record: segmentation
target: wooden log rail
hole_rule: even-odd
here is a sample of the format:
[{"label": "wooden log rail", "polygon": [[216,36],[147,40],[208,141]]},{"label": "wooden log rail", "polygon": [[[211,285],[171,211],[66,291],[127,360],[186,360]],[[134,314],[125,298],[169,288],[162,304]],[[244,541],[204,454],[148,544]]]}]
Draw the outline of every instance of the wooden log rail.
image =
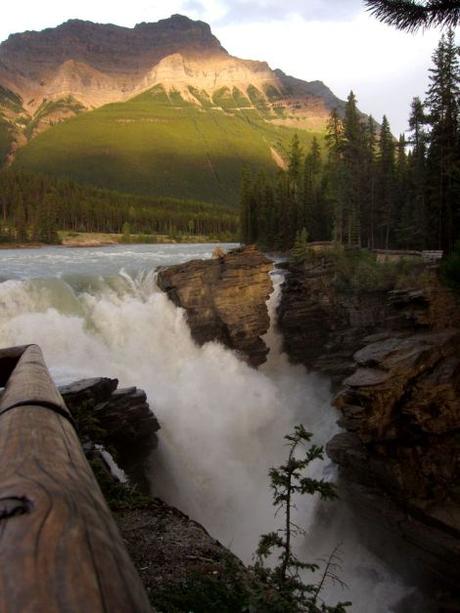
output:
[{"label": "wooden log rail", "polygon": [[49,374],[39,347],[32,346],[0,350],[0,387],[6,388],[0,395],[0,613],[80,613],[140,613],[152,610],[142,584],[130,559],[118,530],[83,452],[69,413]]}]

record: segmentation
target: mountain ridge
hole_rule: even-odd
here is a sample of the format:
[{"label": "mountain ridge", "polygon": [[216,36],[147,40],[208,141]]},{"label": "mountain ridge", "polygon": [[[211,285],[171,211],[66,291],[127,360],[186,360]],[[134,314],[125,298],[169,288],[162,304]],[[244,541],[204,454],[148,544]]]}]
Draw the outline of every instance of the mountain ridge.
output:
[{"label": "mountain ridge", "polygon": [[209,94],[221,87],[233,85],[243,89],[251,84],[256,86],[266,95],[265,89],[271,86],[279,95],[288,94],[294,82],[297,96],[309,96],[319,98],[324,94],[328,104],[343,105],[321,81],[311,83],[287,76],[280,69],[272,70],[266,62],[236,58],[228,53],[213,34],[208,24],[179,15],[154,23],[141,23],[131,28],[107,24],[95,24],[89,21],[70,20],[56,27],[10,35],[0,46],[0,84],[21,97],[25,111],[35,112],[43,101],[72,95],[90,109],[112,102],[119,102],[139,94],[158,84],[164,84],[166,65],[172,75],[166,75],[167,85],[172,86],[181,76],[187,78],[187,84],[196,87],[206,86]]},{"label": "mountain ridge", "polygon": [[[179,14],[155,23],[141,23],[132,28],[72,19],[55,28],[14,34],[0,45],[0,161],[19,169],[69,177],[75,180],[141,194],[236,202],[241,168],[248,165],[270,173],[283,166],[289,142],[297,131],[307,147],[314,134],[321,136],[330,112],[335,107],[342,113],[345,103],[320,81],[306,82],[271,68],[266,62],[242,59],[232,56],[221,44],[207,24]],[[205,189],[206,183],[215,187]]]}]

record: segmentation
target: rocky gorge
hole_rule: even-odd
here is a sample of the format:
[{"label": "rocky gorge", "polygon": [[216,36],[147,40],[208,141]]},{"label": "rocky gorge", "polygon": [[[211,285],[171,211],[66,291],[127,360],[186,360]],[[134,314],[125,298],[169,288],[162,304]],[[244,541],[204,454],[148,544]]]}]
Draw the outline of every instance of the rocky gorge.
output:
[{"label": "rocky gorge", "polygon": [[414,546],[414,555],[419,557],[443,579],[447,578],[456,586],[460,556],[460,502],[458,485],[460,481],[460,305],[458,296],[441,284],[436,266],[417,264],[400,288],[395,283],[384,289],[353,289],[340,287],[331,257],[316,257],[303,266],[289,268],[279,308],[279,325],[284,337],[285,349],[292,360],[331,376],[336,392],[334,403],[341,415],[339,422],[344,431],[336,435],[327,446],[327,454],[340,466],[345,493],[362,515],[364,506],[373,510],[373,520],[384,523]]},{"label": "rocky gorge", "polygon": [[[118,388],[118,380],[103,377],[77,381],[58,388],[72,414],[86,455],[114,517],[151,602],[153,612],[186,611],[193,606],[201,610],[212,610],[215,605],[228,612],[249,598],[252,591],[259,586],[253,575],[238,558],[209,534],[205,528],[174,507],[151,495],[147,477],[150,457],[158,442],[157,436],[160,426],[146,399],[144,391],[137,388]],[[125,480],[124,472],[130,480]]]},{"label": "rocky gorge", "polygon": [[[382,287],[354,288],[340,286],[332,257],[313,257],[302,266],[288,266],[278,309],[278,323],[288,358],[331,378],[336,394],[334,404],[340,413],[339,425],[344,429],[327,444],[327,453],[340,467],[345,489],[359,508],[364,503],[375,512],[374,521],[382,521],[415,547],[415,553],[427,566],[452,583],[457,582],[460,557],[460,502],[458,485],[460,481],[460,313],[458,296],[441,284],[436,266],[414,263],[401,286],[394,280]],[[160,272],[159,285],[177,305],[185,309],[192,334],[198,342],[217,340],[243,353],[250,364],[256,366],[262,363],[266,354],[260,337],[269,328],[264,303],[269,292],[268,273],[272,265],[253,248],[244,248],[208,262],[194,262]]]},{"label": "rocky gorge", "polygon": [[[328,442],[327,453],[340,468],[339,496],[354,512],[355,519],[380,528],[368,536],[391,534],[396,543],[406,542],[410,553],[425,570],[428,582],[456,591],[460,558],[459,467],[460,314],[458,297],[440,282],[436,267],[420,263],[410,267],[410,271],[381,285],[347,287],[339,279],[334,261],[326,255],[313,257],[301,266],[286,265],[278,306],[278,325],[289,360],[305,365],[309,371],[325,374],[332,382],[341,431]],[[92,378],[60,389],[78,424],[83,445],[114,512],[130,552],[151,595],[159,596],[158,610],[164,610],[170,593],[178,592],[177,611],[198,594],[216,597],[224,610],[236,593],[240,603],[255,589],[254,578],[233,554],[209,535],[206,530],[173,507],[150,497],[146,472],[155,460],[155,446],[162,433],[142,391],[136,388],[117,389],[117,380]],[[271,325],[266,302],[273,290],[271,278],[274,263],[254,247],[243,247],[207,260],[196,260],[158,270],[158,286],[176,306],[182,308],[193,338],[198,345],[213,341],[226,345],[253,368],[261,367],[268,355],[265,335]],[[129,477],[129,485],[120,484],[112,476],[100,446],[109,451]],[[435,610],[455,611],[455,604],[449,604]],[[332,406],[331,417],[337,419]]]}]

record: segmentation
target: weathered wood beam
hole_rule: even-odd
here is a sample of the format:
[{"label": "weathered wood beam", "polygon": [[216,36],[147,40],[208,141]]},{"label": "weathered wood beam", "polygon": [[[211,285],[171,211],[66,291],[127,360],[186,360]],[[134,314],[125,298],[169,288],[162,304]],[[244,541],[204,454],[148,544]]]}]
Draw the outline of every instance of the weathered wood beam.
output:
[{"label": "weathered wood beam", "polygon": [[143,587],[89,465],[86,460],[66,407],[48,372],[39,347],[29,347],[0,353],[0,370],[6,364],[2,380],[11,368],[11,360],[16,359],[17,365],[10,373],[0,401],[0,613],[106,612],[137,613],[152,610]]}]

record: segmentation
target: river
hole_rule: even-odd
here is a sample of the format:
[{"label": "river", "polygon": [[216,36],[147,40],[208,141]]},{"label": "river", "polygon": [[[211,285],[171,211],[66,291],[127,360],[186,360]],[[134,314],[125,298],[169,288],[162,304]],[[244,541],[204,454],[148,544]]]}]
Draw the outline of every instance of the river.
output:
[{"label": "river", "polygon": [[[156,286],[155,268],[210,256],[215,245],[122,245],[93,249],[48,248],[0,251],[0,347],[31,343],[40,345],[52,374],[58,384],[95,376],[117,377],[122,385],[135,385],[146,390],[151,407],[161,423],[160,443],[152,458],[152,490],[204,525],[211,534],[249,563],[260,534],[277,528],[281,518],[274,519],[268,476],[269,467],[283,462],[286,452],[282,437],[301,421],[322,445],[338,430],[327,379],[306,372],[303,367],[290,365],[281,351],[281,342],[276,330],[276,308],[282,277],[277,273],[273,275],[275,290],[268,303],[273,324],[266,338],[270,348],[269,361],[257,371],[247,366],[233,352],[214,342],[199,348],[193,342],[181,309],[176,308]],[[334,547],[340,544],[343,567],[339,573],[347,588],[329,585],[323,594],[328,601],[353,600],[353,613],[380,613],[397,610],[394,606],[413,588],[403,584],[394,571],[367,549],[341,500],[324,505],[313,497],[299,503],[297,519],[308,531],[297,543],[308,562],[326,558]],[[313,466],[313,475],[335,480],[335,468],[328,459]],[[319,527],[328,518],[325,538],[317,539]]]}]

